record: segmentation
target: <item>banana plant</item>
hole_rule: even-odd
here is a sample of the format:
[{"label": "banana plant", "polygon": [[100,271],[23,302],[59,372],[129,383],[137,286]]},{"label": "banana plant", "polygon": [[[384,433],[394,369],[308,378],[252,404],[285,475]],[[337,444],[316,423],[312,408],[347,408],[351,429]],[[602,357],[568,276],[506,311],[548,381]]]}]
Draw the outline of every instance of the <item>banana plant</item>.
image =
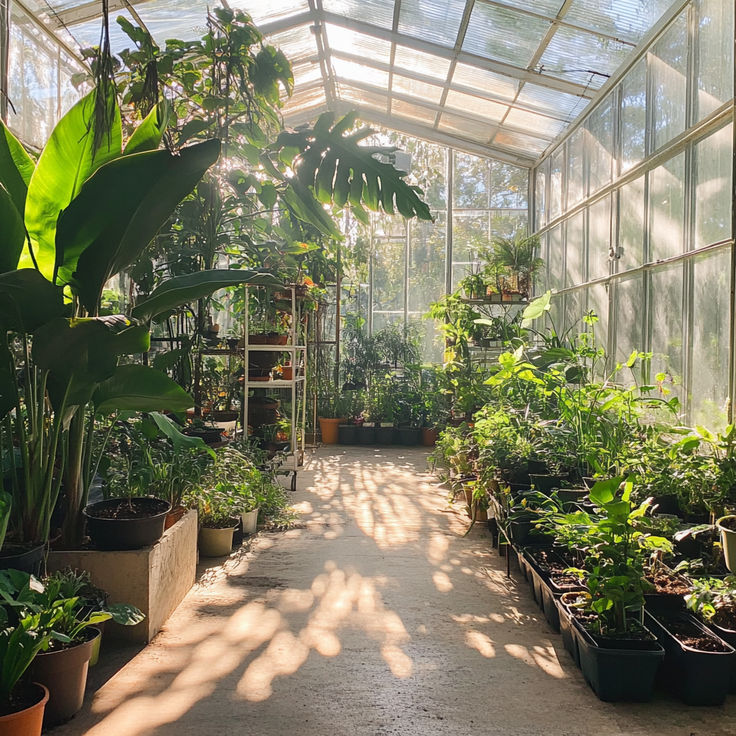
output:
[{"label": "banana plant", "polygon": [[199,272],[183,283],[161,284],[148,301],[138,306],[136,315],[99,316],[102,288],[111,277],[128,268],[219,156],[220,142],[204,141],[173,153],[158,148],[164,130],[155,108],[124,146],[118,112],[104,135],[95,136],[95,90],[75,105],[58,123],[35,164],[5,126],[0,127],[0,204],[12,224],[0,258],[0,452],[19,449],[19,461],[10,463],[9,473],[13,499],[11,527],[26,543],[43,543],[48,539],[52,515],[62,488],[66,510],[65,541],[71,545],[81,540],[81,514],[92,479],[91,447],[97,413],[117,408],[137,411],[185,410],[194,400],[165,374],[144,366],[118,365],[120,357],[145,353],[150,347],[150,319],[228,284],[276,282],[270,275],[245,270]]}]

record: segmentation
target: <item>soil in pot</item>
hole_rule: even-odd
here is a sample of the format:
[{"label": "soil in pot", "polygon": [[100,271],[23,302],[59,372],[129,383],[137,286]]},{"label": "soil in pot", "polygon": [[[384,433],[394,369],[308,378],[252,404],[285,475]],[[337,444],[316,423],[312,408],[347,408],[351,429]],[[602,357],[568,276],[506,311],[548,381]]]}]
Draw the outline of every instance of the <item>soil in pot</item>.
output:
[{"label": "soil in pot", "polygon": [[731,675],[736,654],[733,648],[720,638],[705,628],[691,615],[683,612],[661,611],[654,616],[647,615],[647,625],[657,636],[665,651],[665,665],[662,669],[663,677],[671,689],[688,705],[718,705],[723,703],[729,690]]},{"label": "soil in pot", "polygon": [[109,499],[88,505],[83,512],[87,520],[87,531],[95,548],[111,550],[136,549],[152,545],[160,538],[164,531],[166,516],[171,509],[170,503],[160,499],[148,497]]},{"label": "soil in pot", "polygon": [[9,708],[0,708],[0,732],[5,736],[40,736],[42,729],[44,712],[49,698],[48,690],[42,685],[37,683],[19,683],[14,690],[10,700]]},{"label": "soil in pot", "polygon": [[45,686],[50,693],[44,716],[44,726],[51,726],[67,721],[81,709],[86,689],[87,672],[95,641],[101,634],[98,629],[91,627],[84,630],[83,635],[86,639],[80,643],[69,645],[61,645],[54,643],[58,648],[52,648],[36,655],[29,669],[29,678]]},{"label": "soil in pot", "polygon": [[645,595],[647,605],[655,605],[659,608],[685,608],[684,596],[690,593],[692,588],[686,579],[664,566],[658,566],[655,570],[648,572],[645,577],[654,587],[654,591]]}]

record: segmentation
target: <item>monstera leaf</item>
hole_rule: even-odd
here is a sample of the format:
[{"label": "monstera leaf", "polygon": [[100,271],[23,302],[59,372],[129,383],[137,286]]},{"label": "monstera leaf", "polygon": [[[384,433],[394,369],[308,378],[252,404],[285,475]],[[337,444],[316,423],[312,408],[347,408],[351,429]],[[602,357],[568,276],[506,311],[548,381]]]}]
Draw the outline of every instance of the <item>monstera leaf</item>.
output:
[{"label": "monstera leaf", "polygon": [[406,218],[433,220],[428,206],[421,198],[422,190],[408,184],[396,167],[376,159],[376,154],[390,152],[396,149],[358,145],[374,132],[366,127],[352,133],[347,133],[355,125],[356,113],[350,113],[335,123],[332,113],[324,113],[311,129],[280,133],[273,151],[281,161],[297,173],[295,178],[287,180],[286,194],[282,196],[285,202],[294,209],[297,216],[310,222],[325,233],[323,205],[345,206],[349,201],[358,219],[366,219],[363,205],[374,211],[384,210],[388,215],[397,212]]}]

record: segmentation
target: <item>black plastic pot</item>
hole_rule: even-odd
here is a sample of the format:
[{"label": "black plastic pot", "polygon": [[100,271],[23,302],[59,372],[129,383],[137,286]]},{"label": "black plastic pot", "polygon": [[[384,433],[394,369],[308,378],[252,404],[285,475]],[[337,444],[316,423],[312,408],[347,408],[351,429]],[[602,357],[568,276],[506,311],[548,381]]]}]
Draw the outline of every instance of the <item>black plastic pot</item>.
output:
[{"label": "black plastic pot", "polygon": [[109,499],[88,505],[83,512],[87,521],[87,532],[94,546],[100,549],[113,550],[137,549],[153,545],[163,535],[166,516],[171,509],[170,503],[159,499],[150,497],[134,498],[135,503],[145,507],[147,515],[142,517],[129,519],[123,518],[99,518],[96,513],[125,505],[129,499],[125,498]]},{"label": "black plastic pot", "polygon": [[654,496],[652,505],[657,507],[656,512],[657,514],[680,515],[680,511],[677,494],[666,494],[659,496]]},{"label": "black plastic pot", "polygon": [[546,462],[534,459],[529,459],[527,462],[527,472],[530,474],[548,474],[548,468]]},{"label": "black plastic pot", "polygon": [[589,492],[587,488],[561,488],[556,491],[565,511],[574,511],[573,507],[580,503],[585,501],[588,498]]},{"label": "black plastic pot", "polygon": [[[736,630],[725,629],[710,621],[703,624],[706,628],[710,630],[736,650]],[[736,693],[736,660],[731,668],[730,691],[732,693]]]},{"label": "black plastic pot", "polygon": [[397,429],[398,439],[399,443],[404,446],[415,446],[421,444],[421,429],[412,427],[400,427]]},{"label": "black plastic pot", "polygon": [[391,445],[395,443],[396,431],[394,426],[375,426],[375,442],[379,445]]},{"label": "black plastic pot", "polygon": [[645,702],[651,699],[657,673],[665,653],[663,648],[654,640],[647,642],[632,640],[630,644],[631,648],[624,648],[627,642],[619,641],[617,647],[610,646],[600,646],[577,621],[572,619],[573,631],[577,644],[582,672],[586,680],[600,700],[609,702],[628,701]]},{"label": "black plastic pot", "polygon": [[580,658],[576,636],[574,632],[574,625],[572,621],[572,616],[568,608],[560,599],[556,599],[555,603],[558,611],[559,629],[564,646],[578,667],[580,666]]},{"label": "black plastic pot", "polygon": [[731,673],[736,659],[736,650],[712,632],[702,626],[694,616],[686,613],[674,614],[675,619],[684,621],[695,630],[716,638],[727,651],[718,652],[697,650],[684,645],[668,628],[668,620],[672,620],[673,614],[660,613],[656,616],[646,612],[646,625],[655,635],[665,651],[665,662],[661,672],[671,690],[688,705],[722,705],[730,688]]},{"label": "black plastic pot", "polygon": [[529,473],[531,482],[535,489],[543,493],[548,493],[560,487],[565,479],[562,476]]},{"label": "black plastic pot", "polygon": [[45,545],[39,545],[23,551],[11,550],[6,550],[0,551],[0,569],[14,569],[34,575],[38,576],[40,572],[45,550]]},{"label": "black plastic pot", "polygon": [[358,428],[356,425],[342,424],[338,428],[338,443],[346,445],[354,445],[358,443],[357,432]]},{"label": "black plastic pot", "polygon": [[375,434],[375,427],[365,425],[356,426],[357,436],[357,443],[360,445],[372,445],[376,443]]}]

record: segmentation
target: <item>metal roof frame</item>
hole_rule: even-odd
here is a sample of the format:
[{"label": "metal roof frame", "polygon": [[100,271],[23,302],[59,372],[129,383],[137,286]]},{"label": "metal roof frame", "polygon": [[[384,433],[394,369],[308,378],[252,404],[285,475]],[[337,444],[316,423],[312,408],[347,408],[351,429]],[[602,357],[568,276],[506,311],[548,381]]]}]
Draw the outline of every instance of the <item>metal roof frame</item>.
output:
[{"label": "metal roof frame", "polygon": [[[393,0],[392,17],[383,16],[385,25],[355,17],[325,9],[322,0],[305,0],[302,11],[295,3],[293,13],[258,24],[265,37],[302,28],[313,35],[316,52],[297,60],[302,64],[318,64],[321,79],[298,87],[285,112],[285,121],[294,126],[327,109],[338,113],[357,107],[365,120],[463,150],[531,168],[579,123],[583,110],[589,111],[619,75],[618,71],[639,54],[644,40],[661,23],[661,19],[649,27],[620,23],[618,14],[603,28],[592,27],[578,11],[575,20],[567,16],[578,0],[560,0],[556,14],[548,4],[516,3],[512,0],[468,0],[454,4],[453,32],[459,17],[454,43],[443,43],[402,32],[402,6],[410,0]],[[511,55],[503,59],[491,50],[485,55],[464,49],[467,33],[473,22],[476,8],[493,8],[514,22],[527,18],[543,36],[530,35],[526,46],[511,47]],[[593,44],[590,60],[601,60],[599,69],[549,69],[542,60],[559,29],[600,40],[600,49]],[[333,27],[381,43],[384,50],[390,45],[389,57],[377,58],[331,47],[329,29]],[[90,22],[101,15],[99,0],[91,0],[63,10],[53,11],[54,0],[47,0],[51,11],[47,21],[72,32],[75,25]],[[447,73],[440,78],[395,64],[398,49],[427,54],[447,62]],[[387,73],[386,89],[336,73],[332,58]],[[479,101],[505,107],[500,120],[484,118],[482,113],[447,105],[450,93],[469,94]],[[407,79],[441,88],[439,101],[425,99],[393,88],[396,74]],[[145,8],[157,6],[156,0],[108,0],[111,11],[126,10],[145,28]],[[385,109],[341,98],[341,85],[356,92],[385,96]],[[408,119],[394,110],[394,102],[415,106],[418,115],[426,111],[425,120],[434,112],[434,124]],[[458,64],[463,64],[465,82],[475,80],[471,68],[485,74],[486,88],[476,89],[454,79]],[[606,63],[607,44],[615,44],[610,59],[617,62],[628,47],[627,62],[611,74],[612,62]],[[471,127],[467,133],[443,130],[443,115],[449,115],[444,128],[466,119]],[[313,97],[302,110],[298,109],[300,94]],[[508,118],[518,110],[526,119],[513,124]],[[662,15],[666,17],[681,0],[673,0]],[[324,90],[324,101],[313,100],[316,89]],[[501,84],[494,86],[496,79],[508,81],[508,94]],[[555,92],[567,97],[555,107]],[[533,51],[527,64],[523,51]],[[522,64],[509,63],[518,56]],[[496,139],[508,133],[505,141]]]}]

